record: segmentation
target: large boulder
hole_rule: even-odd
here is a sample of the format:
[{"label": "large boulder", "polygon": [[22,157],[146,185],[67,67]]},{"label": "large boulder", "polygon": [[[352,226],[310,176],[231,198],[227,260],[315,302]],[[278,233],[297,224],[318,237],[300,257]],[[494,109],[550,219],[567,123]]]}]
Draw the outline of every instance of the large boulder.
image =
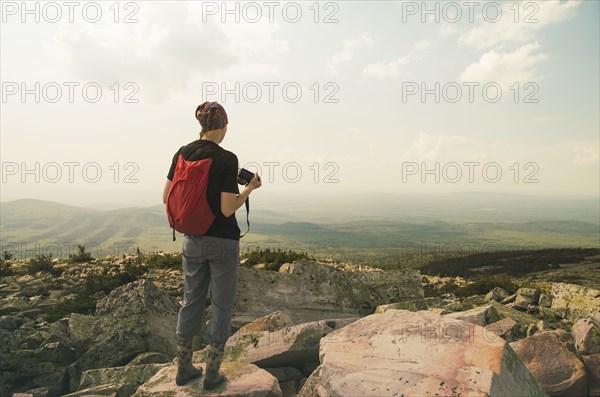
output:
[{"label": "large boulder", "polygon": [[[264,331],[256,331],[248,333],[238,332],[230,337],[226,343],[224,359],[232,361],[242,361],[255,364],[263,368],[291,366],[299,367],[305,363],[318,360],[320,339],[331,332],[347,325],[358,319],[350,318],[348,319],[337,319],[323,320],[288,326],[274,332]],[[193,362],[202,362],[206,361],[206,349],[194,353]]]},{"label": "large boulder", "polygon": [[412,312],[401,310],[390,310],[382,314],[370,315],[329,334],[322,339],[320,345],[320,359],[321,363],[316,389],[319,396],[404,396],[436,395],[545,396],[524,364],[503,339],[485,332],[482,327],[460,320],[456,320],[427,311]]},{"label": "large boulder", "polygon": [[509,344],[525,363],[538,382],[542,389],[551,396],[587,396],[587,378],[584,366],[577,356],[571,336],[568,332],[561,330],[555,331],[545,331],[539,332],[531,336]]},{"label": "large boulder", "polygon": [[551,308],[558,314],[564,318],[575,321],[590,315],[597,311],[600,306],[600,290],[596,289],[572,284],[560,283],[554,283],[551,288],[552,300]]},{"label": "large boulder", "polygon": [[205,363],[197,364],[196,367],[202,367],[203,371],[202,377],[192,380],[184,386],[176,386],[175,377],[178,369],[176,365],[167,366],[159,371],[150,379],[138,388],[134,396],[143,397],[193,397],[201,395],[216,395],[224,397],[239,397],[243,396],[254,397],[280,397],[282,393],[277,379],[266,371],[250,363],[240,362],[224,361],[220,367],[226,377],[226,381],[209,393],[203,391],[202,383],[205,372]]},{"label": "large boulder", "polygon": [[423,290],[420,281],[420,273],[415,270],[403,270],[380,272],[354,272],[337,269],[333,267],[307,260],[302,260],[286,266],[286,272],[278,272],[240,268],[232,325],[240,327],[277,310],[281,310],[290,315],[292,324],[296,324],[325,319],[355,317],[371,314],[379,305],[423,298]]},{"label": "large boulder", "polygon": [[590,317],[586,317],[575,322],[571,329],[576,349],[581,355],[600,354],[600,325],[597,320]]},{"label": "large boulder", "polygon": [[[146,280],[138,280],[113,290],[108,296],[97,303],[96,314],[96,320],[93,325],[94,339],[89,342],[90,348],[75,362],[69,366],[70,391],[75,391],[79,385],[80,375],[85,370],[101,368],[124,366],[142,352],[155,352],[164,353],[174,357],[176,353],[176,329],[177,317],[180,306],[176,300],[159,289],[153,284]],[[88,335],[86,320],[79,318],[80,331],[74,333],[85,339]]]}]

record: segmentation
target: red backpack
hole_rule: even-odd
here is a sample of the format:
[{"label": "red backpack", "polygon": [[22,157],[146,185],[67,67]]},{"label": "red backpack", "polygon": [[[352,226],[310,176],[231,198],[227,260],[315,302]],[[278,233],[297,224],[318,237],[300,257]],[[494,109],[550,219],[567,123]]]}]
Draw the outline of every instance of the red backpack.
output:
[{"label": "red backpack", "polygon": [[213,161],[212,158],[208,158],[200,160],[192,161],[185,160],[182,154],[179,154],[172,183],[167,194],[166,203],[166,209],[169,223],[173,230],[173,241],[175,241],[175,231],[186,234],[195,234],[202,235],[206,233],[213,223],[216,217],[209,205],[206,194],[209,176],[209,171]]}]

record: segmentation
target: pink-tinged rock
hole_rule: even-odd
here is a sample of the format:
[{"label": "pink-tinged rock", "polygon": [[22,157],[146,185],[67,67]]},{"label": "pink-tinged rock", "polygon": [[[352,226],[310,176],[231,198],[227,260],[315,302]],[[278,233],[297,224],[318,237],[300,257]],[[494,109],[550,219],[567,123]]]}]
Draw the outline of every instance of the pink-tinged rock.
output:
[{"label": "pink-tinged rock", "polygon": [[531,336],[509,344],[525,363],[536,379],[541,388],[551,396],[587,396],[587,378],[585,369],[583,364],[577,356],[571,335],[565,331],[560,330],[556,331],[545,331],[539,332]]},{"label": "pink-tinged rock", "polygon": [[600,397],[600,354],[594,354],[590,355],[582,356],[583,361],[587,372],[588,380],[588,391],[590,397]]},{"label": "pink-tinged rock", "polygon": [[575,322],[571,329],[571,331],[577,351],[582,355],[600,354],[600,324],[590,317],[586,317]]},{"label": "pink-tinged rock", "polygon": [[246,397],[281,397],[282,393],[277,379],[266,371],[252,364],[241,362],[222,362],[221,369],[227,378],[225,382],[210,392],[203,390],[202,382],[205,374],[205,363],[195,365],[203,368],[203,376],[189,382],[184,386],[177,386],[175,380],[177,369],[176,365],[166,367],[161,370],[145,383],[138,388],[134,396],[141,397],[162,397],[166,396],[173,397],[209,396]]},{"label": "pink-tinged rock", "polygon": [[474,324],[425,311],[388,310],[384,313],[367,316],[325,336],[320,343],[320,367],[317,390],[320,397],[347,396],[423,396],[427,395],[458,396],[546,396],[524,364],[504,340]]}]

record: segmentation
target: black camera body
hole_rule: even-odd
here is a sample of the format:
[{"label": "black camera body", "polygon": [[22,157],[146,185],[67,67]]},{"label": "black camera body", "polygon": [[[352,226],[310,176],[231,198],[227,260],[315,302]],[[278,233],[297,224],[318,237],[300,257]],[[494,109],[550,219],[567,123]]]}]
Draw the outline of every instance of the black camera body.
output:
[{"label": "black camera body", "polygon": [[252,179],[253,179],[255,174],[243,168],[239,168],[237,176],[237,180],[238,184],[243,185],[248,185]]}]

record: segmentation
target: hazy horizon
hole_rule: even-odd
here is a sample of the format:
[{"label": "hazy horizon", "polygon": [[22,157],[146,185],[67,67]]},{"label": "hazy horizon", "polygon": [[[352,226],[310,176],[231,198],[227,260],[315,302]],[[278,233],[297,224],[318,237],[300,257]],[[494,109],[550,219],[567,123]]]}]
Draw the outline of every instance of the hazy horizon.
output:
[{"label": "hazy horizon", "polygon": [[[506,193],[493,193],[477,191],[458,191],[446,193],[431,193],[427,194],[414,192],[412,193],[360,193],[353,195],[353,200],[358,198],[362,201],[367,201],[370,199],[396,197],[394,198],[414,199],[429,198],[434,200],[446,197],[458,196],[462,195],[474,197],[481,197],[485,204],[485,198],[499,198],[506,197],[547,200],[554,201],[589,200],[598,200],[600,205],[600,196],[584,195],[560,195],[542,194]],[[6,203],[21,200],[35,200],[48,201],[71,206],[103,210],[107,210],[129,208],[146,208],[164,204],[159,197],[153,203],[139,202],[134,199],[119,201],[90,201],[72,200],[58,201],[45,198],[35,197],[22,197],[14,198],[1,196],[0,203]],[[285,208],[286,204],[279,201],[283,198],[287,198],[288,202],[294,203],[305,202],[309,199],[343,200],[346,196],[342,193],[331,193],[327,194],[309,193],[300,198],[294,198],[294,196],[280,193],[273,196],[256,197],[252,203],[260,208],[276,207]],[[313,206],[318,207],[318,201]],[[241,213],[244,209],[237,210]],[[347,198],[343,201],[347,202]]]}]

